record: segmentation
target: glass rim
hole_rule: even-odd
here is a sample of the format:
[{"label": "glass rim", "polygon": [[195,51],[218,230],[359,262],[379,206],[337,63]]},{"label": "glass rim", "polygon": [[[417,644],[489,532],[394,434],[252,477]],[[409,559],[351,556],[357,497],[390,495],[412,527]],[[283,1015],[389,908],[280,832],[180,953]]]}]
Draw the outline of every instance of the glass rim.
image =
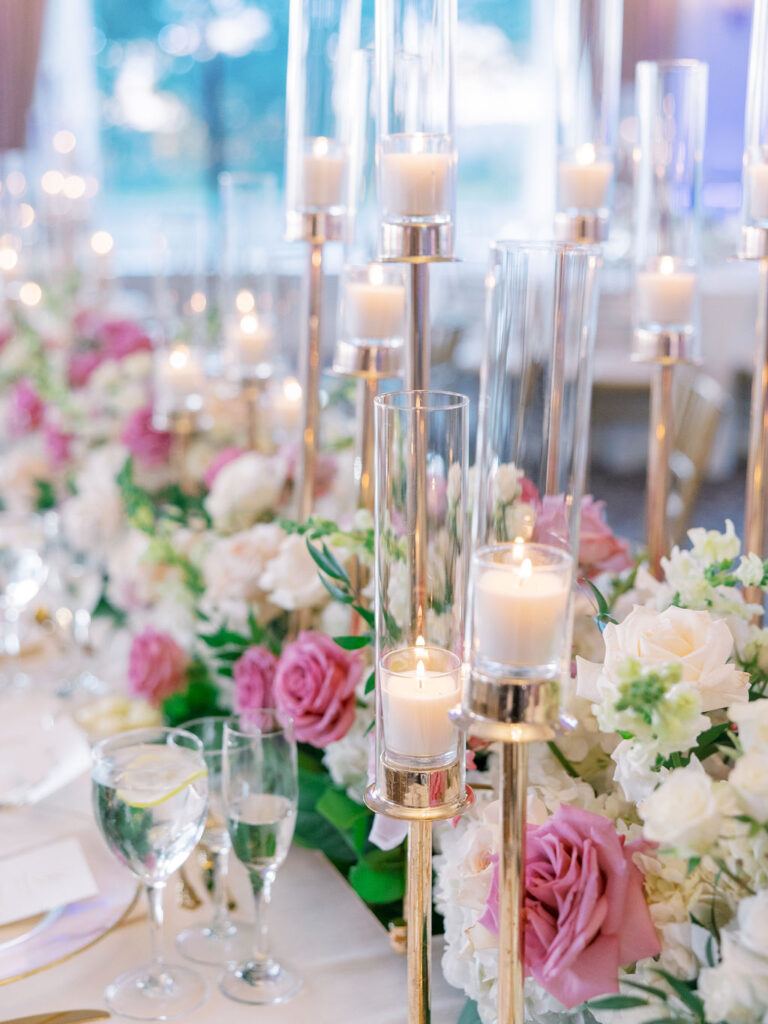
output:
[{"label": "glass rim", "polygon": [[570,255],[595,258],[593,257],[601,255],[602,245],[593,243],[581,243],[553,240],[530,240],[500,239],[492,242],[490,246],[490,252],[548,253],[555,255]]},{"label": "glass rim", "polygon": [[[573,557],[568,551],[553,545],[526,541],[522,541],[525,551],[545,552],[551,561],[536,563],[536,571],[553,572],[561,571],[566,567],[572,572],[574,561]],[[503,570],[519,568],[519,566],[510,562],[496,560],[493,555],[497,553],[513,552],[517,540],[503,543],[487,545],[477,548],[472,555],[472,566],[495,567]]]},{"label": "glass rim", "polygon": [[436,652],[450,660],[452,664],[444,669],[430,669],[430,671],[436,671],[448,674],[461,671],[462,660],[454,651],[431,644],[415,645],[393,648],[382,654],[379,659],[379,667],[389,675],[400,677],[406,677],[412,674],[412,668],[399,670],[386,667],[384,663],[387,659],[406,652],[416,654],[416,652]]},{"label": "glass rim", "polygon": [[[377,408],[381,410],[404,412],[426,411],[431,412],[465,409],[469,408],[469,398],[461,393],[444,390],[424,390],[400,390],[376,396],[374,403]],[[417,404],[415,400],[416,395],[422,398],[426,397],[426,402]],[[409,404],[398,404],[397,399],[410,399]]]},{"label": "glass rim", "polygon": [[126,730],[103,738],[91,749],[92,761],[95,762],[109,756],[106,752],[106,748],[118,749],[125,744],[120,741],[133,739],[140,742],[142,737],[157,736],[163,734],[166,740],[179,736],[192,741],[199,753],[204,754],[204,746],[199,737],[181,727],[159,725]]},{"label": "glass rim", "polygon": [[701,69],[707,71],[709,68],[709,62],[693,58],[667,58],[658,60],[641,60],[636,63],[636,75],[641,70],[655,68],[661,71],[688,70],[692,71]]},{"label": "glass rim", "polygon": [[[224,738],[228,735],[249,739],[276,736],[282,733],[295,732],[295,721],[292,715],[273,707],[262,707],[249,709],[228,717],[224,724]],[[251,715],[255,716],[260,714],[269,714],[276,722],[281,723],[279,728],[272,728],[268,730],[264,730],[257,727],[250,732],[232,725]]]}]

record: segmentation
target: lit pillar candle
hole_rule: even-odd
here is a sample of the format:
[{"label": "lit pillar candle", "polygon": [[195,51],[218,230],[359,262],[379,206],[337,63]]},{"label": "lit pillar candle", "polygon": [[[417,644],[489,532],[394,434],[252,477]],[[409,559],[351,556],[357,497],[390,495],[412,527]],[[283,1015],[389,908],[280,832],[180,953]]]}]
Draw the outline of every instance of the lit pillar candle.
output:
[{"label": "lit pillar candle", "polygon": [[570,572],[566,561],[559,571],[548,565],[537,565],[525,554],[525,545],[515,543],[515,559],[510,563],[484,565],[478,571],[474,586],[473,623],[473,646],[476,653],[483,661],[503,666],[522,667],[548,666],[556,664],[561,659],[570,589]]},{"label": "lit pillar candle", "polygon": [[426,144],[416,138],[412,152],[381,152],[381,203],[385,217],[430,217],[445,213],[451,209],[451,189],[455,156],[452,152],[426,152]]},{"label": "lit pillar candle", "polygon": [[442,757],[456,752],[456,730],[447,713],[458,704],[460,697],[460,661],[451,652],[436,648],[416,646],[391,652],[381,660],[380,675],[384,736],[387,752],[401,758],[429,758]]},{"label": "lit pillar candle", "polygon": [[156,397],[158,404],[162,404],[168,411],[172,411],[189,408],[189,401],[192,396],[199,397],[204,393],[205,375],[199,356],[186,345],[176,345],[167,353],[159,354],[156,373]]},{"label": "lit pillar candle", "polygon": [[309,151],[304,153],[302,159],[302,178],[300,196],[301,205],[308,208],[331,208],[343,205],[344,190],[347,162],[344,152],[331,152],[331,141],[324,137],[307,140]]},{"label": "lit pillar candle", "polygon": [[637,319],[639,323],[657,323],[661,325],[684,325],[692,322],[697,276],[693,272],[676,270],[674,258],[665,255],[659,262],[658,271],[638,271],[636,282]]},{"label": "lit pillar candle", "polygon": [[273,338],[272,331],[260,321],[255,313],[248,313],[241,316],[237,324],[235,335],[235,347],[237,360],[241,366],[253,366],[263,362],[269,353]]},{"label": "lit pillar candle", "polygon": [[369,269],[367,281],[345,281],[343,297],[345,334],[350,338],[373,339],[403,338],[405,318],[405,287],[401,284],[384,284],[382,268],[374,265]]},{"label": "lit pillar candle", "polygon": [[285,432],[299,430],[302,408],[302,390],[300,382],[291,376],[283,381],[281,386],[272,392],[269,403],[274,427]]},{"label": "lit pillar candle", "polygon": [[606,205],[608,189],[613,176],[614,166],[611,161],[597,161],[593,144],[585,144],[577,149],[574,161],[561,161],[558,165],[558,182],[559,204],[561,209],[571,208],[596,210]]},{"label": "lit pillar candle", "polygon": [[747,185],[749,198],[747,212],[748,217],[755,220],[768,220],[768,163],[758,163],[747,166]]}]

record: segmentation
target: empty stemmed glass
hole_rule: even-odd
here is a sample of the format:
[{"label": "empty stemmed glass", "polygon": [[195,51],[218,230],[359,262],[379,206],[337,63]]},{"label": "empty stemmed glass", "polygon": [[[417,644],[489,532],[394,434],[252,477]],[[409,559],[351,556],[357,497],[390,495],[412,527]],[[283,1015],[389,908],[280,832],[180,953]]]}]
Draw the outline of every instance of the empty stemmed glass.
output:
[{"label": "empty stemmed glass", "polygon": [[[21,614],[37,595],[47,576],[47,567],[38,549],[42,542],[42,537],[34,519],[18,519],[4,514],[0,519],[0,654],[12,657],[18,656],[21,652],[21,644],[19,626]],[[27,678],[20,673],[13,674],[4,681],[23,682]]]},{"label": "empty stemmed glass", "polygon": [[256,903],[255,946],[252,956],[222,976],[219,987],[225,996],[244,1003],[265,1004],[286,1002],[300,990],[301,979],[276,961],[269,953],[265,914],[277,870],[287,855],[295,827],[298,798],[297,754],[293,720],[287,715],[273,709],[259,709],[225,722],[223,744],[222,791],[229,832],[235,854],[248,870]]},{"label": "empty stemmed glass", "polygon": [[114,1012],[136,1020],[168,1020],[194,1011],[207,997],[207,984],[191,969],[165,963],[161,954],[162,896],[167,880],[190,855],[202,835],[207,811],[207,774],[201,739],[181,729],[156,728],[129,731],[103,741],[93,750],[92,791],[95,818],[112,853],[144,883],[148,899],[151,940],[151,965],[124,973],[107,987],[105,994],[108,1007]]},{"label": "empty stemmed glass", "polygon": [[212,867],[213,887],[213,917],[208,925],[186,929],[177,938],[177,946],[184,955],[193,961],[209,964],[226,964],[245,959],[252,947],[253,935],[250,925],[232,921],[229,915],[227,888],[228,863],[231,845],[222,799],[221,786],[224,725],[228,718],[222,716],[209,716],[184,723],[183,728],[201,740],[208,773],[209,804],[208,813],[202,844],[208,855]]}]

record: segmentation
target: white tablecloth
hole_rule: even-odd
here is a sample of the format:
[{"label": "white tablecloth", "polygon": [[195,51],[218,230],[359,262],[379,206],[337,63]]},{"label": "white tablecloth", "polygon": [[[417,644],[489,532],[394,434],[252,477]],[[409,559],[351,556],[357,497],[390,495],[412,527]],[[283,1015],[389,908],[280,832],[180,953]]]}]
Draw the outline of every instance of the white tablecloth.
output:
[{"label": "white tablecloth", "polygon": [[[407,1020],[406,961],[391,951],[386,931],[321,853],[294,847],[278,875],[270,916],[274,952],[299,972],[304,980],[304,988],[291,1003],[274,1007],[249,1007],[223,998],[217,988],[218,968],[199,967],[211,987],[207,1003],[184,1019],[197,1024],[307,1024],[404,1024]],[[148,926],[143,906],[129,921],[74,958],[29,978],[0,987],[0,1022],[14,1016],[104,1005],[103,990],[108,982],[125,970],[147,962]],[[207,901],[195,912],[179,908],[170,883],[166,895],[165,947],[170,961],[185,962],[174,950],[173,939],[180,930],[210,917],[210,905]],[[447,985],[441,975],[439,939],[434,944],[433,1020],[438,1024],[454,1024],[465,999]],[[51,802],[81,810],[88,807],[88,780],[80,780],[52,798]],[[251,906],[244,870],[235,862],[231,882],[241,916],[250,916]]]}]

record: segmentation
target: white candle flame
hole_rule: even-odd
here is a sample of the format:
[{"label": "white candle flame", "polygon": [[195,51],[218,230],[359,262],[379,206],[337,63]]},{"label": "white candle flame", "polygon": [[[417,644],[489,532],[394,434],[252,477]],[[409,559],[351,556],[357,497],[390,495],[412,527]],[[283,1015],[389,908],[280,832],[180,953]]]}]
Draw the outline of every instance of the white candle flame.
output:
[{"label": "white candle flame", "polygon": [[587,166],[596,162],[596,154],[594,145],[591,143],[586,143],[577,148],[575,155],[576,163],[582,166]]},{"label": "white candle flame", "polygon": [[313,156],[323,157],[327,155],[329,151],[329,143],[327,138],[323,137],[317,137],[313,144]]},{"label": "white candle flame", "polygon": [[379,265],[375,264],[370,267],[368,275],[369,281],[370,284],[375,287],[379,287],[383,284],[384,278],[383,270]]},{"label": "white candle flame", "polygon": [[661,273],[665,275],[672,275],[675,269],[674,258],[668,255],[666,255],[661,258],[659,268]]}]

